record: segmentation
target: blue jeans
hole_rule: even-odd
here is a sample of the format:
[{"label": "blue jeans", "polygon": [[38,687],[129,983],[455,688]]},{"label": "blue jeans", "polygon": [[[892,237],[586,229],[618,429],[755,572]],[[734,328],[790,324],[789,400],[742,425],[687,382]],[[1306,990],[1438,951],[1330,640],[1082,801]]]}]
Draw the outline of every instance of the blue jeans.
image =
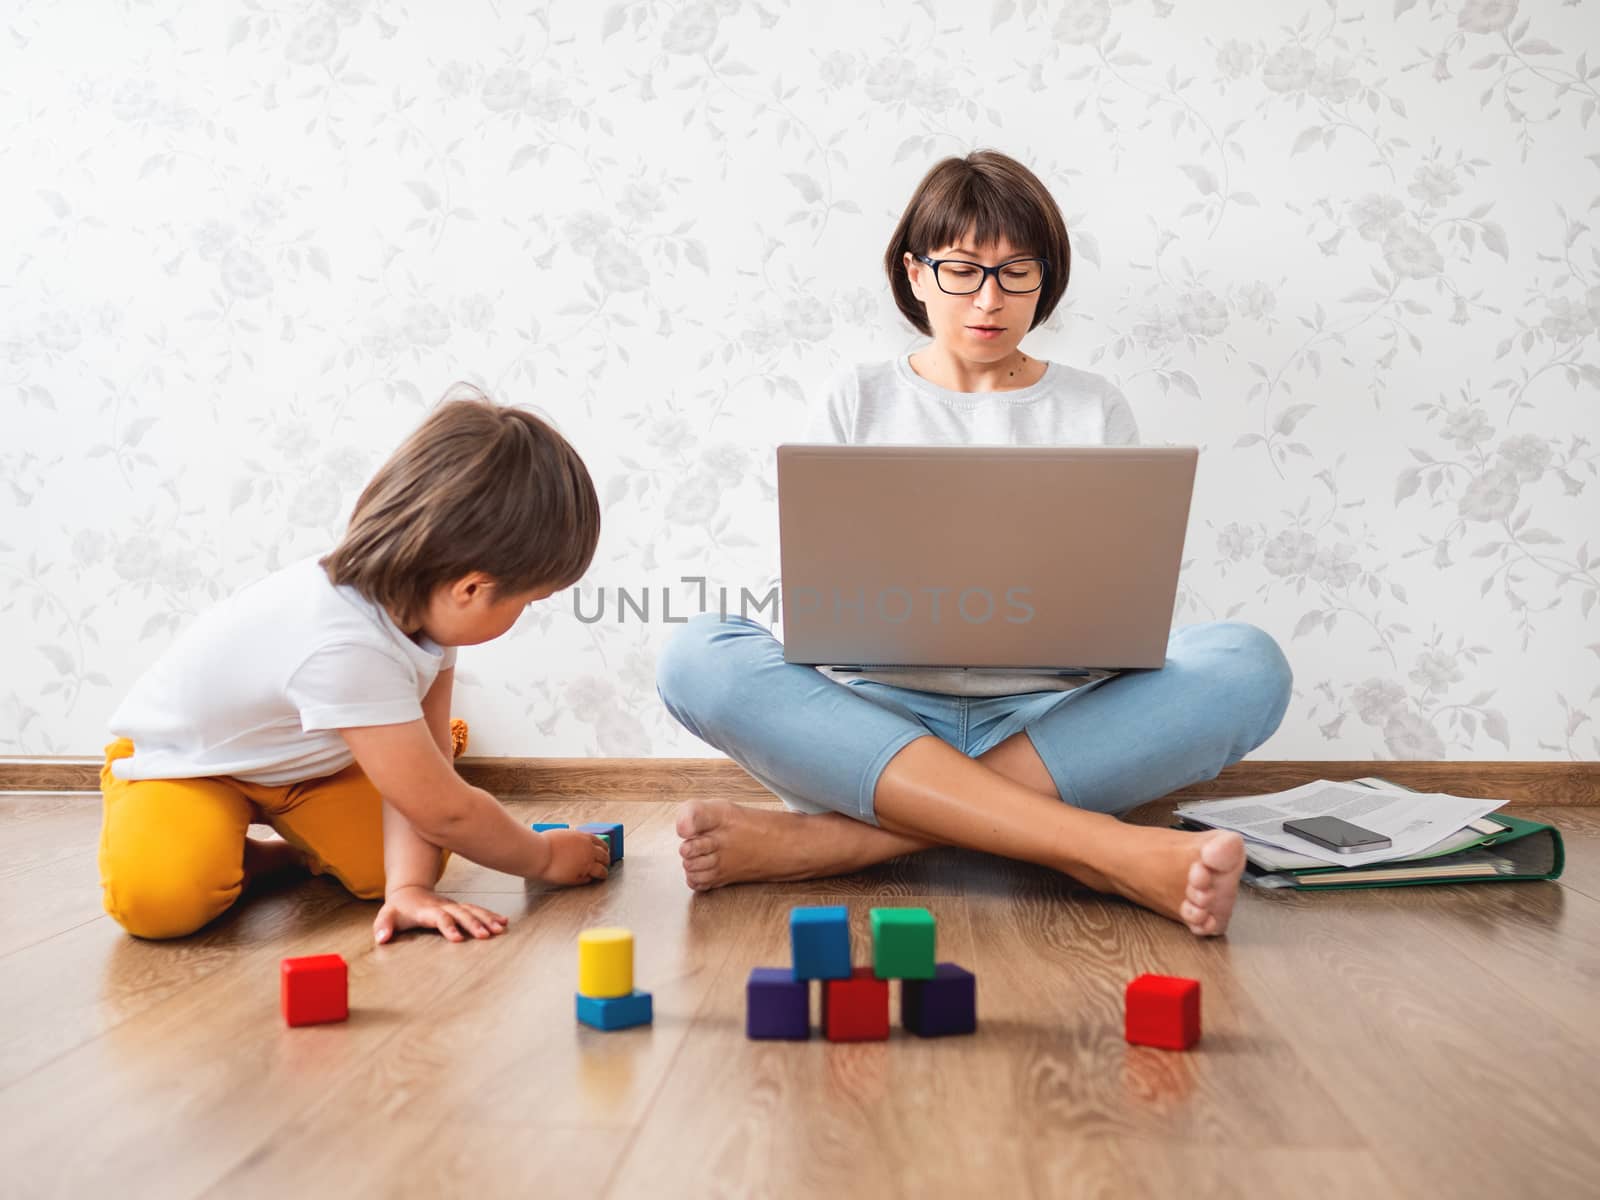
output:
[{"label": "blue jeans", "polygon": [[922,692],[864,680],[838,683],[811,667],[784,662],[782,645],[767,628],[747,618],[706,613],[693,618],[670,638],[657,663],[657,692],[674,718],[702,740],[727,754],[792,809],[813,813],[835,811],[876,825],[874,796],[878,778],[890,759],[911,741],[930,734],[974,758],[1020,731],[1026,733],[1066,804],[1117,814],[1219,773],[1265,741],[1278,728],[1289,700],[1293,675],[1273,638],[1248,623],[1218,622],[1187,626],[1172,633],[1163,669],[1130,671],[1069,691],[972,698]]}]

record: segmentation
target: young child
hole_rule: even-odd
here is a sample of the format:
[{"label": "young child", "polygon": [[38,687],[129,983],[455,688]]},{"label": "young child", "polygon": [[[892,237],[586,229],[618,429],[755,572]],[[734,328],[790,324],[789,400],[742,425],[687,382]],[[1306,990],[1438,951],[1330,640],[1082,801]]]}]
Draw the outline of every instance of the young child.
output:
[{"label": "young child", "polygon": [[[362,493],[340,545],[321,560],[305,560],[247,587],[196,622],[135,685],[113,717],[102,782],[104,811],[99,860],[105,910],[136,937],[171,938],[192,933],[230,908],[253,880],[293,862],[334,877],[357,898],[384,900],[373,929],[379,943],[408,928],[435,929],[452,941],[501,933],[507,918],[475,905],[447,900],[433,891],[450,851],[494,869],[555,884],[579,884],[607,877],[606,843],[579,831],[532,832],[485,791],[466,784],[453,769],[449,715],[456,647],[484,643],[509,631],[524,608],[581,578],[599,540],[600,510],[590,476],[575,450],[542,419],[473,394],[473,399],[446,399],[384,464]],[[284,842],[247,838],[252,822],[272,825]]]}]

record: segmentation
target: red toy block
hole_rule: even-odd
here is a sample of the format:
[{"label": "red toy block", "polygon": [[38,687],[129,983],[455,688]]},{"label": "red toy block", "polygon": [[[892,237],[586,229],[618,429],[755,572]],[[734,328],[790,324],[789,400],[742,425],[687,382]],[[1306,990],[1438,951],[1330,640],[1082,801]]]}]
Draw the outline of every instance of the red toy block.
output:
[{"label": "red toy block", "polygon": [[348,1015],[347,963],[337,953],[285,959],[281,961],[281,1004],[285,1021],[291,1027],[331,1022],[344,1021]]},{"label": "red toy block", "polygon": [[1175,1050],[1186,1050],[1200,1039],[1200,982],[1194,979],[1145,974],[1131,981],[1127,986],[1125,997],[1125,1037],[1128,1042]]},{"label": "red toy block", "polygon": [[834,1042],[850,1041],[887,1040],[889,1033],[889,981],[877,979],[871,966],[856,966],[849,978],[824,980],[822,998],[822,1026],[825,1037]]}]

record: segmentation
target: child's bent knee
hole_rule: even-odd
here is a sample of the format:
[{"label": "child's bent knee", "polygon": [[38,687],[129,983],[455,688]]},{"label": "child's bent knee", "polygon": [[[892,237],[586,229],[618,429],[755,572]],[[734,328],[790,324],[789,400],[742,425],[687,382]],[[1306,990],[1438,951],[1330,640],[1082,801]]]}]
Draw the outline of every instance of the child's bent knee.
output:
[{"label": "child's bent knee", "polygon": [[386,882],[381,872],[375,882],[369,878],[345,879],[341,878],[341,882],[352,895],[361,900],[381,900],[385,898],[386,888]]},{"label": "child's bent knee", "polygon": [[224,888],[207,887],[194,881],[146,879],[131,884],[108,880],[103,883],[103,905],[107,913],[131,935],[145,939],[160,940],[182,937],[194,933],[227,911],[238,898],[240,887]]},{"label": "child's bent knee", "polygon": [[346,861],[334,863],[324,862],[312,868],[316,873],[329,875],[354,897],[363,900],[383,900],[386,893],[386,872],[381,859],[375,856],[369,861]]}]

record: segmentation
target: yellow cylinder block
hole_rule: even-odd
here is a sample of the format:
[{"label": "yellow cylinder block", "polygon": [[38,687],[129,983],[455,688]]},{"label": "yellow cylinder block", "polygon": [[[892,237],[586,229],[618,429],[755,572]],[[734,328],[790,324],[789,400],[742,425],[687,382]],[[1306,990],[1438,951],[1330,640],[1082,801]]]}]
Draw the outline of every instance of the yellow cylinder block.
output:
[{"label": "yellow cylinder block", "polygon": [[628,996],[633,990],[633,936],[630,931],[620,928],[594,928],[581,932],[578,939],[579,957],[579,973],[578,990],[581,995],[594,998],[610,998]]}]

